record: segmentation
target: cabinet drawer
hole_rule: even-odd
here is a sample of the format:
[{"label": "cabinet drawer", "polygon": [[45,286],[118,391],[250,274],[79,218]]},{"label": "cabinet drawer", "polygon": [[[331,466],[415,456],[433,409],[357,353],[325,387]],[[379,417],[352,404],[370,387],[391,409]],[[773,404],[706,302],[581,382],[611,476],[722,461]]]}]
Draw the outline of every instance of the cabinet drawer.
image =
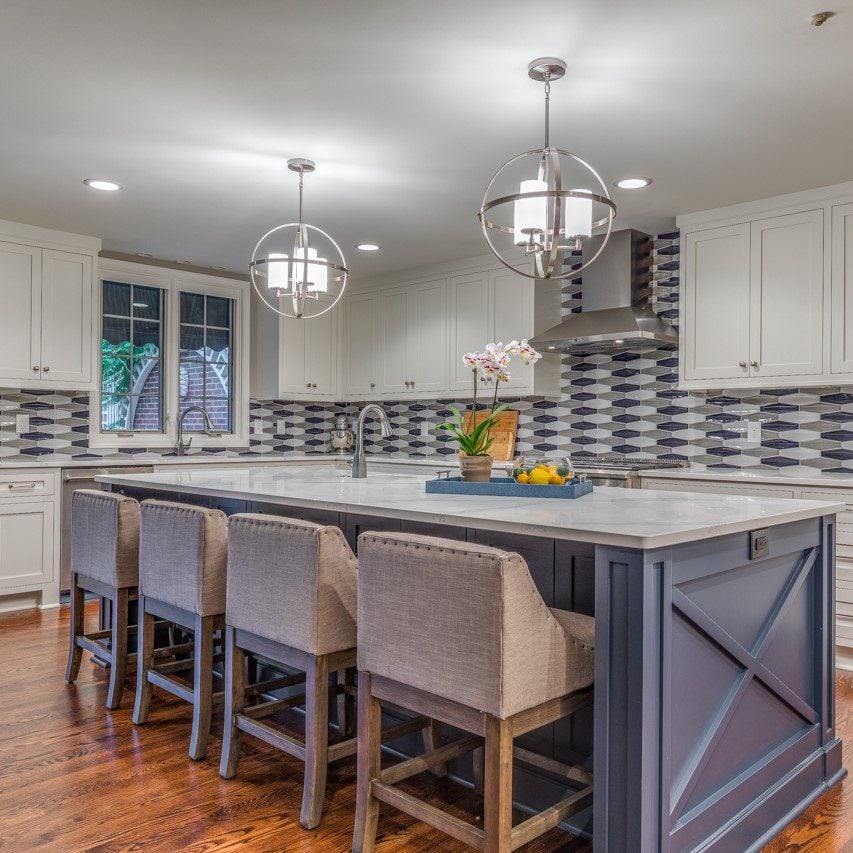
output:
[{"label": "cabinet drawer", "polygon": [[53,495],[55,490],[55,474],[36,473],[32,475],[20,474],[0,474],[0,500],[7,498],[16,498],[26,496],[44,496]]},{"label": "cabinet drawer", "polygon": [[670,491],[700,493],[731,494],[742,496],[791,498],[795,495],[792,489],[772,486],[734,484],[725,482],[684,480],[680,478],[671,480],[652,478],[642,478],[642,488]]}]

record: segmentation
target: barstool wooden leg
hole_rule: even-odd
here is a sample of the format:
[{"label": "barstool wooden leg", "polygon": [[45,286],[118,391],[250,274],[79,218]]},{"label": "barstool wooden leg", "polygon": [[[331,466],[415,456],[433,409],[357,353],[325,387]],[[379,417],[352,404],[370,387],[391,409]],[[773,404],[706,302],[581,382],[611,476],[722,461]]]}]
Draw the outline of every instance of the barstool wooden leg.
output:
[{"label": "barstool wooden leg", "polygon": [[106,705],[108,709],[115,709],[119,707],[123,693],[127,660],[128,618],[128,588],[116,588],[116,596],[113,602],[111,621],[110,661],[111,665],[109,687]]},{"label": "barstool wooden leg", "polygon": [[[235,716],[243,711],[245,704],[246,654],[236,644],[236,630],[228,626],[225,630],[225,698],[223,742],[219,773],[221,777],[228,779],[236,774],[239,760],[242,740],[242,733],[235,724]],[[250,661],[250,670],[253,668]]]},{"label": "barstool wooden leg", "polygon": [[300,822],[302,826],[308,829],[316,828],[320,822],[325,793],[328,759],[329,672],[327,655],[307,656],[306,673],[305,765],[303,795]]},{"label": "barstool wooden leg", "polygon": [[82,658],[82,649],[77,643],[77,637],[84,633],[84,591],[77,585],[77,573],[73,572],[71,576],[70,601],[70,636],[69,649],[66,673],[66,681],[73,682],[77,679]]},{"label": "barstool wooden leg", "polygon": [[[439,749],[441,745],[441,725],[440,721],[430,719],[427,726],[422,730],[423,743],[425,752],[428,753]],[[441,762],[432,766],[431,771],[435,776],[440,778],[446,776],[446,762]]]},{"label": "barstool wooden leg", "polygon": [[199,760],[204,757],[209,736],[212,712],[213,623],[214,625],[214,616],[195,616],[194,656],[193,705],[192,731],[188,756],[195,760]]},{"label": "barstool wooden leg", "polygon": [[141,594],[138,599],[137,642],[137,671],[135,705],[132,719],[135,724],[141,725],[147,722],[152,694],[152,686],[147,677],[148,670],[154,667],[154,647],[155,619],[153,615],[145,611],[145,599]]},{"label": "barstool wooden leg", "polygon": [[374,850],[379,810],[379,801],[372,796],[372,782],[380,778],[381,748],[381,703],[371,695],[371,675],[363,670],[359,674],[358,697],[358,743],[356,808],[352,849],[353,853],[370,853]]},{"label": "barstool wooden leg", "polygon": [[511,849],[512,823],[512,758],[513,742],[511,722],[485,714],[485,792],[484,815],[484,853],[509,853]]},{"label": "barstool wooden leg", "polygon": [[350,667],[338,671],[337,677],[338,685],[344,689],[337,695],[337,717],[340,737],[350,737],[354,733],[355,715],[355,698],[352,692],[355,685],[355,667]]}]

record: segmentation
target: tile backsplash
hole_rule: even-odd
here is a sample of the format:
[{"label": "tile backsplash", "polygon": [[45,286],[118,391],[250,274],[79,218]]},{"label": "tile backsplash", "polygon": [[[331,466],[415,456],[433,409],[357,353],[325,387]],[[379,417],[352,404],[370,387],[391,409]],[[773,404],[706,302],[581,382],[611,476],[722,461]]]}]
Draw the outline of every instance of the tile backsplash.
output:
[{"label": "tile backsplash", "polygon": [[[690,459],[694,462],[725,468],[805,466],[825,470],[853,470],[853,427],[853,388],[782,388],[712,393],[682,391],[677,388],[678,352],[674,346],[647,351],[564,357],[560,400],[502,399],[520,411],[517,451],[551,453],[589,452]],[[144,449],[94,450],[88,447],[89,397],[84,394],[27,390],[0,390],[0,458],[4,461],[51,456],[53,460],[118,458],[147,453]],[[251,400],[250,420],[263,422],[263,433],[251,435],[251,446],[244,450],[198,450],[206,456],[223,456],[329,452],[329,434],[337,414],[346,413],[354,420],[360,405],[339,403],[321,404]],[[385,402],[394,435],[385,441],[371,421],[366,436],[367,452],[411,455],[454,454],[455,446],[433,427],[450,416],[449,400]],[[678,319],[679,233],[660,234],[655,240],[653,308],[677,326]],[[574,278],[564,289],[563,314],[579,311],[582,281]],[[30,415],[30,431],[18,436],[14,431],[16,413]],[[761,423],[761,442],[748,442],[746,431],[749,421]]]}]

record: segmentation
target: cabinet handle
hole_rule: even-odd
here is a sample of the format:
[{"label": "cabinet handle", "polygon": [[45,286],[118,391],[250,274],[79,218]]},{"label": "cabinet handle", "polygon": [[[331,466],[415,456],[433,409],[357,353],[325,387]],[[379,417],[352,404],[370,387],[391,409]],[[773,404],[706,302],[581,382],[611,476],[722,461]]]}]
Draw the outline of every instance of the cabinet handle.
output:
[{"label": "cabinet handle", "polygon": [[32,371],[37,372],[40,370],[39,366],[35,365],[32,366]]},{"label": "cabinet handle", "polygon": [[751,367],[755,368],[759,368],[759,363],[756,361],[751,361],[750,363]]},{"label": "cabinet handle", "polygon": [[738,365],[742,368],[747,368],[747,362],[745,361],[740,361]]},{"label": "cabinet handle", "polygon": [[26,490],[33,489],[37,488],[38,483],[32,482],[28,482],[26,483],[21,482],[17,483],[10,483],[6,486],[10,491],[17,490]]}]

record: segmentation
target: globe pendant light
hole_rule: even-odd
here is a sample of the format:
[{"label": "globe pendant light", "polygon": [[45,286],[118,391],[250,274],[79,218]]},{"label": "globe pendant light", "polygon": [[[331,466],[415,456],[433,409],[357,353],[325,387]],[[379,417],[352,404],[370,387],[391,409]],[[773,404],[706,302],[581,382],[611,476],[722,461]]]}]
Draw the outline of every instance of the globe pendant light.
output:
[{"label": "globe pendant light", "polygon": [[298,319],[309,319],[330,311],[339,301],[346,286],[348,275],[345,258],[339,246],[329,234],[316,226],[305,224],[303,216],[303,175],[315,171],[315,162],[304,158],[296,158],[287,161],[288,168],[299,174],[299,221],[278,226],[267,232],[257,243],[249,267],[250,276],[254,289],[265,305],[282,316]]},{"label": "globe pendant light", "polygon": [[[504,163],[493,176],[486,189],[478,216],[486,243],[503,266],[529,278],[547,280],[561,280],[575,277],[597,259],[609,239],[616,208],[601,177],[591,165],[576,155],[550,145],[550,83],[564,76],[567,64],[558,58],[546,57],[532,61],[528,67],[528,76],[545,85],[545,135],[543,147],[524,152]],[[562,258],[565,254],[581,250],[597,228],[604,228],[604,238],[594,254],[578,267],[563,270]]]}]

